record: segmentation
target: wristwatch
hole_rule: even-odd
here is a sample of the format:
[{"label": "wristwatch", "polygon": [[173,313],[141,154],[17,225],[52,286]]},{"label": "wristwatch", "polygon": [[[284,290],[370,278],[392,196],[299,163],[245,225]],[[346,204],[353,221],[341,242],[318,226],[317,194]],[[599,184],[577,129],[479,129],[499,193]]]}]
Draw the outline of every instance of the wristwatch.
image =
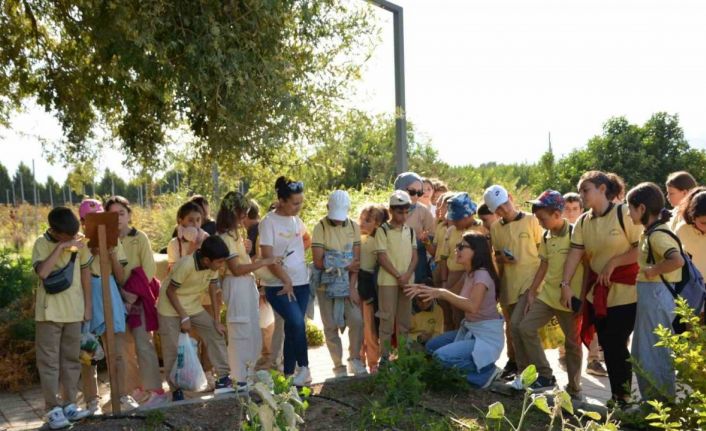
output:
[{"label": "wristwatch", "polygon": [[562,288],[563,288],[567,287],[566,288],[570,287],[570,283],[568,281],[562,280],[560,284],[561,289]]}]

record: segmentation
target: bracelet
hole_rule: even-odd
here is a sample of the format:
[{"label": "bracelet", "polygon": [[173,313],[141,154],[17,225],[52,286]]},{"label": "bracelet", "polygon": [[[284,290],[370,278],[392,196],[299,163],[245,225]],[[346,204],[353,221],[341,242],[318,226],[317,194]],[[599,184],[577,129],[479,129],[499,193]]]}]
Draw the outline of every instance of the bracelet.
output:
[{"label": "bracelet", "polygon": [[186,316],[185,318],[181,319],[181,322],[182,324],[190,320],[190,316]]}]

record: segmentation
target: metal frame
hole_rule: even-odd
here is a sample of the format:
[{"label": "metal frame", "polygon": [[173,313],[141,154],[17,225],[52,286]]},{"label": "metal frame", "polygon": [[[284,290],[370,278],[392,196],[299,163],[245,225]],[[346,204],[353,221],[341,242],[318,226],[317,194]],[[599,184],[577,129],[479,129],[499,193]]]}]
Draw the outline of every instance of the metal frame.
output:
[{"label": "metal frame", "polygon": [[408,147],[406,131],[405,81],[404,66],[404,42],[403,19],[403,8],[386,0],[369,0],[372,4],[390,12],[393,14],[394,33],[394,55],[395,77],[395,93],[396,105],[395,109],[396,129],[396,137],[395,141],[396,145],[396,168],[397,174],[408,171]]}]

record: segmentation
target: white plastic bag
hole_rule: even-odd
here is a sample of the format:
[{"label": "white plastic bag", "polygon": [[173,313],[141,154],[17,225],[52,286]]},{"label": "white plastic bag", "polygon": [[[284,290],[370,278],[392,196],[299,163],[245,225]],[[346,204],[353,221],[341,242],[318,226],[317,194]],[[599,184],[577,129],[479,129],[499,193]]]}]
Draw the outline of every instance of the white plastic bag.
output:
[{"label": "white plastic bag", "polygon": [[200,362],[198,356],[195,346],[196,342],[189,337],[187,333],[180,333],[177,348],[177,357],[170,373],[170,379],[178,388],[189,391],[198,392],[204,390],[207,386],[207,379]]}]

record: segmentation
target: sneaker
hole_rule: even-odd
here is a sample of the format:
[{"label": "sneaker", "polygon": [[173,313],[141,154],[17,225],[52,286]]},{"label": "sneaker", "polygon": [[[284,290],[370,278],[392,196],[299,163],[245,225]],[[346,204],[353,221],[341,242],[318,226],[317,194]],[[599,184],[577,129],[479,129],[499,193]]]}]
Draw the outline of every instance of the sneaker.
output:
[{"label": "sneaker", "polygon": [[495,367],[493,372],[487,381],[481,388],[482,389],[486,389],[502,374],[503,370],[498,367]]},{"label": "sneaker", "polygon": [[162,390],[160,391],[150,391],[147,399],[141,407],[148,408],[154,408],[166,404],[169,400],[169,394]]},{"label": "sneaker", "polygon": [[518,372],[517,365],[514,361],[508,361],[504,368],[500,377],[504,380],[509,381],[513,379],[514,379]]},{"label": "sneaker", "polygon": [[100,405],[100,403],[98,399],[94,399],[94,400],[88,402],[87,405],[87,409],[89,412],[89,416],[97,415],[101,415],[102,413],[102,409]]},{"label": "sneaker", "polygon": [[342,366],[333,369],[334,377],[335,379],[344,378],[348,376],[348,372],[346,371],[346,367]]},{"label": "sneaker", "polygon": [[181,389],[177,389],[172,392],[172,402],[184,401],[184,395],[182,390]]},{"label": "sneaker", "polygon": [[353,359],[348,361],[348,372],[356,376],[359,376],[368,374],[365,365],[359,360],[361,359]]},{"label": "sneaker", "polygon": [[233,387],[232,382],[229,376],[225,375],[217,379],[215,382],[214,394],[217,395],[221,394],[232,393],[236,391]]},{"label": "sneaker", "polygon": [[294,386],[301,387],[305,386],[311,383],[312,379],[308,366],[301,366],[297,371],[293,378],[292,383]]},{"label": "sneaker", "polygon": [[140,406],[134,398],[130,395],[125,395],[120,398],[120,404],[121,412],[125,413],[136,409]]},{"label": "sneaker", "polygon": [[73,403],[64,407],[63,411],[65,418],[72,422],[80,421],[88,417],[91,413],[87,410],[81,409],[75,404]]},{"label": "sneaker", "polygon": [[593,360],[587,364],[586,372],[593,375],[605,377],[609,375],[607,371],[601,362],[597,360]]},{"label": "sneaker", "polygon": [[[506,385],[510,387],[512,389],[518,391],[524,391],[524,386],[522,380],[522,376],[518,375],[511,381],[506,383]],[[500,378],[502,379],[502,371],[501,374]]]},{"label": "sneaker", "polygon": [[556,386],[556,377],[552,376],[548,378],[542,376],[538,376],[537,380],[528,388],[534,392],[541,392],[549,390]]},{"label": "sneaker", "polygon": [[66,417],[62,408],[58,406],[50,410],[47,414],[47,419],[49,428],[53,430],[65,428],[70,426],[70,422]]}]

